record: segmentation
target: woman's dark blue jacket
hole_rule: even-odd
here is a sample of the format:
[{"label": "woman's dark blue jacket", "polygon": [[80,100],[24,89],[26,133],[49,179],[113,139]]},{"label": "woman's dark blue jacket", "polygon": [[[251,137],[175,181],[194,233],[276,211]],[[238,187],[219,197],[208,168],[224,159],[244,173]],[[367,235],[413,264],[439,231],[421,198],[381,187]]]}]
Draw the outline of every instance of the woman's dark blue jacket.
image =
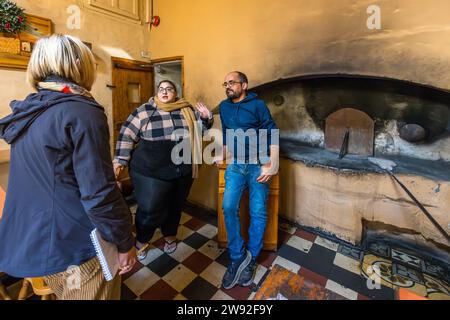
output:
[{"label": "woman's dark blue jacket", "polygon": [[77,266],[91,259],[96,255],[89,236],[91,231],[97,228],[104,239],[117,245],[120,252],[127,252],[133,247],[133,239],[131,229],[131,214],[117,186],[112,166],[107,119],[103,108],[94,100],[81,96],[45,90],[30,95],[23,101],[12,101],[11,106],[13,113],[0,121],[0,137],[11,145],[11,156],[8,187],[3,217],[0,221],[0,270],[16,277],[39,277],[66,271],[69,266]]}]

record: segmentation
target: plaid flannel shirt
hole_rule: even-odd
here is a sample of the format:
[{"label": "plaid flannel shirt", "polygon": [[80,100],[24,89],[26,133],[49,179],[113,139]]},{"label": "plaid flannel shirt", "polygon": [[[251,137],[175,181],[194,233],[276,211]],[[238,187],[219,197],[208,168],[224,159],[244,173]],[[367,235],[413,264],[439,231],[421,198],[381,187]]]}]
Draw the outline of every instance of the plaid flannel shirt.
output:
[{"label": "plaid flannel shirt", "polygon": [[[180,110],[169,112],[164,111],[157,108],[153,97],[148,102],[136,109],[129,117],[122,127],[119,136],[116,147],[114,162],[128,167],[132,151],[140,140],[152,141],[173,140],[173,134],[175,130],[183,129],[189,133],[189,127]],[[214,118],[206,119],[202,119],[199,112],[195,110],[195,115],[199,125],[201,125],[203,132],[210,129],[214,123]]]}]

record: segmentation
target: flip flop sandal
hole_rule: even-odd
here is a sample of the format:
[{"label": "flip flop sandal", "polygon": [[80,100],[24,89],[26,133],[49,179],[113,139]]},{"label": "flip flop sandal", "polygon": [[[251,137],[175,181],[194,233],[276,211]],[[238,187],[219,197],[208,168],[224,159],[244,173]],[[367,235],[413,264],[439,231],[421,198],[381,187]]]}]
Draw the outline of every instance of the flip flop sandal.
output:
[{"label": "flip flop sandal", "polygon": [[148,254],[148,252],[147,250],[149,246],[150,245],[146,244],[140,249],[136,247],[137,251],[138,249],[137,259],[140,261],[142,261],[146,259]]},{"label": "flip flop sandal", "polygon": [[164,252],[169,255],[173,253],[177,250],[177,240],[170,242],[169,242],[165,240]]}]

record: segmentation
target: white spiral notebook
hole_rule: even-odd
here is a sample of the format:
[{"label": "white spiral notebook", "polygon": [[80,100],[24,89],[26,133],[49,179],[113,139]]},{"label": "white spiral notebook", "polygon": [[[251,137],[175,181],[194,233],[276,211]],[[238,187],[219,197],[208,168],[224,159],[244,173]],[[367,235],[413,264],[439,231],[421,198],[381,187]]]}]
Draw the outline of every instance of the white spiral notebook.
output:
[{"label": "white spiral notebook", "polygon": [[104,240],[99,233],[97,229],[94,229],[90,235],[93,244],[102,268],[103,273],[105,277],[106,281],[112,281],[115,277],[119,269],[118,252],[117,246]]}]

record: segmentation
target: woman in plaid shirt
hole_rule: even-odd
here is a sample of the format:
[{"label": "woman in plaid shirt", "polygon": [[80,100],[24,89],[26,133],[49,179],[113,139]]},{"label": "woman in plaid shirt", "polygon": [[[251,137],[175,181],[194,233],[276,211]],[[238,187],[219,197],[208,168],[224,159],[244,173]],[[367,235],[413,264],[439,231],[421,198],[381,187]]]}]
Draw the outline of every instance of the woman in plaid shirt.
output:
[{"label": "woman in plaid shirt", "polygon": [[[174,252],[177,248],[176,236],[180,220],[183,205],[190,191],[193,181],[198,175],[198,165],[201,161],[201,144],[203,132],[211,128],[213,124],[213,115],[204,104],[198,103],[195,110],[186,100],[177,98],[176,86],[170,81],[164,80],[158,86],[158,94],[133,112],[122,127],[117,144],[114,162],[115,174],[119,176],[124,167],[129,167],[130,174],[135,190],[135,194],[138,205],[136,217],[137,241],[136,245],[137,249],[142,249],[152,238],[157,228],[161,228],[165,241],[164,251],[169,254]],[[182,154],[184,150],[179,146],[188,146],[191,156]],[[141,261],[147,257],[145,251],[138,257]],[[178,157],[190,159],[181,164]],[[172,154],[177,154],[177,159],[172,159]]]}]

